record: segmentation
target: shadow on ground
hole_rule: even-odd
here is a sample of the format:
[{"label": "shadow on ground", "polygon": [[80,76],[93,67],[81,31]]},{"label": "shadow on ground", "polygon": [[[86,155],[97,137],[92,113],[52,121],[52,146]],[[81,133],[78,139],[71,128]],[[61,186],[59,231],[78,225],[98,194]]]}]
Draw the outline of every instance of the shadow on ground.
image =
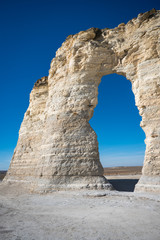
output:
[{"label": "shadow on ground", "polygon": [[119,191],[123,191],[132,192],[134,191],[135,186],[137,183],[139,179],[113,179],[111,180],[107,180],[111,183],[115,190]]}]

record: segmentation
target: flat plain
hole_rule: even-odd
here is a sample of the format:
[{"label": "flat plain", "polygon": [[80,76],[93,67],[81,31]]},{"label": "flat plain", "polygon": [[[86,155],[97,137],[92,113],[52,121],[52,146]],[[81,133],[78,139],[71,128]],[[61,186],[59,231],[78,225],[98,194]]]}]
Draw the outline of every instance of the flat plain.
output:
[{"label": "flat plain", "polygon": [[[136,193],[129,191],[118,190],[111,191],[101,190],[58,191],[48,194],[34,194],[29,192],[20,185],[16,184],[4,184],[0,183],[0,239],[5,240],[91,240],[159,240],[160,232],[160,195],[156,194],[142,193]],[[122,181],[131,179],[124,179],[124,175],[118,175],[115,180]],[[134,179],[138,178],[134,175]],[[128,181],[128,186],[131,184]]]}]

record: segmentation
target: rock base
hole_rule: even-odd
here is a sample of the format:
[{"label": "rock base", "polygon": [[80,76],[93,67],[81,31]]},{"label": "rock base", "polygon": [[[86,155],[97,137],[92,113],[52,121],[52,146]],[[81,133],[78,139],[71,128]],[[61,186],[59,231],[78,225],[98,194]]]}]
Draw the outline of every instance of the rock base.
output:
[{"label": "rock base", "polygon": [[101,189],[110,190],[114,190],[113,187],[107,180],[104,176],[55,176],[50,179],[46,178],[44,178],[38,179],[40,178],[26,177],[25,179],[13,178],[10,177],[9,179],[5,178],[3,182],[7,184],[8,183],[12,184],[12,183],[16,184],[16,183],[20,184],[21,182],[25,188],[29,188],[31,192],[43,193],[52,192],[56,190],[66,190],[83,189],[87,189],[91,190],[92,189],[96,190],[96,189],[100,190]]},{"label": "rock base", "polygon": [[160,176],[142,176],[137,184],[136,183],[135,190],[133,191],[138,192],[151,192],[160,193]]}]

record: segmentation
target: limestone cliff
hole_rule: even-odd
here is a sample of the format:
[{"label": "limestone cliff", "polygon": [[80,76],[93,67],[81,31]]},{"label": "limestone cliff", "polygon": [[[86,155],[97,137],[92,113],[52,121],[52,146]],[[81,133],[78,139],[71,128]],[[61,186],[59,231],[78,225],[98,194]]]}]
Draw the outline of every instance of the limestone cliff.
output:
[{"label": "limestone cliff", "polygon": [[114,73],[124,75],[132,84],[132,89],[135,96],[135,101],[142,119],[141,125],[146,135],[146,151],[142,177],[136,187],[136,190],[154,191],[160,191],[160,11],[153,9],[150,11],[139,15],[126,24],[122,23],[113,29],[102,29],[92,28],[74,35],[70,35],[58,50],[54,59],[52,60],[47,83],[47,77],[43,78],[36,83],[31,93],[29,107],[26,113],[20,130],[18,143],[5,181],[14,181],[26,182],[30,188],[37,190],[48,191],[57,188],[79,188],[83,187],[92,188],[106,188],[110,190],[111,186],[103,176],[103,169],[99,160],[97,136],[88,122],[93,115],[94,108],[97,104],[98,86],[101,80],[102,76]]}]

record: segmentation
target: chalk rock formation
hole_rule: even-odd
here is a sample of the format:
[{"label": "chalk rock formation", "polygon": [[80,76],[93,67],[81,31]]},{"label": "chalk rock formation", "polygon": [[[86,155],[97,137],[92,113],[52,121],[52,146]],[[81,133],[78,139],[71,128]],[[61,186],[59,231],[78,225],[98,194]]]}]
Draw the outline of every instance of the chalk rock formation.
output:
[{"label": "chalk rock formation", "polygon": [[102,29],[92,28],[74,35],[70,35],[58,50],[54,59],[52,60],[48,78],[45,77],[37,81],[30,95],[30,104],[25,116],[19,132],[19,139],[5,181],[13,182],[18,181],[28,184],[29,187],[39,191],[48,191],[53,189],[66,188],[106,188],[110,190],[111,186],[103,176],[103,169],[99,160],[98,145],[96,134],[89,123],[97,104],[98,86],[101,80],[102,76],[114,73],[121,74],[131,81],[136,104],[142,117],[141,125],[146,135],[146,151],[142,177],[136,187],[137,191],[141,190],[150,191],[160,191],[160,12],[154,9],[143,14],[139,14],[137,18],[133,19],[126,24],[122,23],[113,29]]}]

